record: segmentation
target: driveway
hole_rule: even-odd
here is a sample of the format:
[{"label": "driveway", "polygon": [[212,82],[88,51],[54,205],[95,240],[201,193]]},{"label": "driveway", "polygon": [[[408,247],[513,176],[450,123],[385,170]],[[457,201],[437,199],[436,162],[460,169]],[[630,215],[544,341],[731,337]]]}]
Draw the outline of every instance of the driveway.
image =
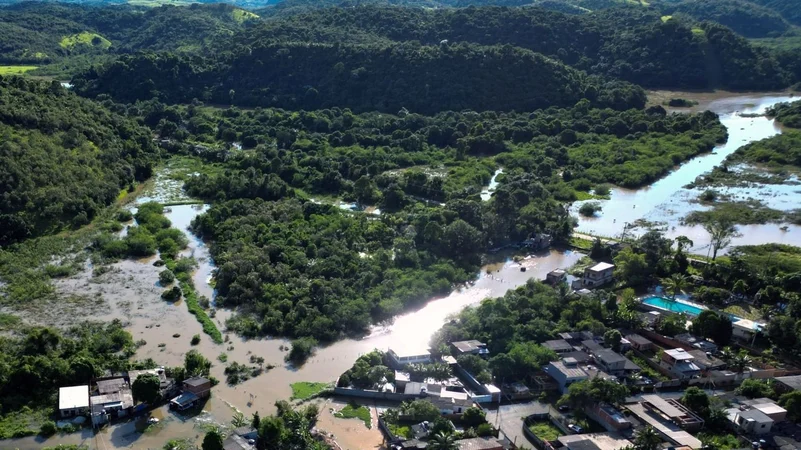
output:
[{"label": "driveway", "polygon": [[522,444],[529,448],[537,448],[525,436],[522,431],[524,418],[533,414],[543,414],[547,413],[549,409],[549,405],[535,401],[530,402],[502,405],[494,409],[486,409],[486,419],[490,423],[503,431],[507,438],[519,446]]}]

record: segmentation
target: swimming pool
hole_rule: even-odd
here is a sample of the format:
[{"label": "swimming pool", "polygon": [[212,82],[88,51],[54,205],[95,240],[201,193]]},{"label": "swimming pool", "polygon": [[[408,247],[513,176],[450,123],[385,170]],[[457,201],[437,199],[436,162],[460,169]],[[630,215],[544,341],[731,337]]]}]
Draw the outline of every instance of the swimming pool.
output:
[{"label": "swimming pool", "polygon": [[642,303],[661,309],[677,313],[685,313],[694,316],[698,316],[705,309],[679,301],[674,301],[670,299],[658,296],[651,296],[642,300]]}]

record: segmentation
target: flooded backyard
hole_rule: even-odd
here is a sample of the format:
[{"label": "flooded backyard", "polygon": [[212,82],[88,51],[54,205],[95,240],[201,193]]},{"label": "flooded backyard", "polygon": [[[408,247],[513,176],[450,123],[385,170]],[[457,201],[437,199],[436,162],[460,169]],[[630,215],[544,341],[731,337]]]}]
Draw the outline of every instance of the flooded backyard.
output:
[{"label": "flooded backyard", "polygon": [[[682,94],[700,102],[692,111],[710,110],[720,115],[721,122],[728,128],[729,137],[726,143],[718,146],[711,152],[687,161],[671,173],[651,185],[638,189],[613,188],[609,200],[599,201],[604,210],[589,218],[578,215],[577,211],[583,202],[576,202],[570,210],[579,220],[578,232],[609,237],[620,237],[625,229],[629,236],[647,231],[645,227],[632,228],[635,222],[646,222],[662,230],[670,237],[685,235],[694,242],[693,252],[705,254],[709,247],[709,234],[700,226],[690,226],[683,224],[683,220],[691,211],[708,209],[697,202],[698,197],[705,189],[689,189],[684,187],[722,163],[726,158],[743,145],[781,133],[781,127],[772,120],[763,116],[751,116],[764,113],[766,108],[780,102],[792,101],[790,94],[734,94],[721,98],[715,95],[703,94],[697,96]],[[748,187],[716,188],[721,194],[730,196],[733,201],[758,200],[768,207],[784,211],[801,208],[801,186],[787,185],[752,185]],[[783,223],[764,224],[739,226],[740,237],[734,239],[731,246],[760,244],[777,242],[793,245],[801,245],[801,227]]]}]

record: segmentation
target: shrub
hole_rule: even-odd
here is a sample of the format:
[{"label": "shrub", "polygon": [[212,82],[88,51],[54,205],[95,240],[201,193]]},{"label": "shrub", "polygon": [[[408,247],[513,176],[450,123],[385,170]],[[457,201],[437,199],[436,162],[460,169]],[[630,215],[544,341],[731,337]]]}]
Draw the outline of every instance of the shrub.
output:
[{"label": "shrub", "polygon": [[39,434],[43,436],[51,436],[57,432],[57,427],[54,421],[46,421],[41,425],[40,429]]},{"label": "shrub", "polygon": [[166,286],[167,285],[173,282],[175,279],[173,272],[168,269],[165,269],[165,270],[159,273],[159,280],[161,284]]},{"label": "shrub", "polygon": [[198,345],[200,342],[201,338],[199,334],[195,334],[192,338],[190,343],[194,346],[194,345]]},{"label": "shrub", "polygon": [[116,217],[119,222],[127,222],[132,220],[133,219],[133,215],[131,211],[129,210],[122,210],[117,213],[117,217]]},{"label": "shrub", "polygon": [[161,295],[161,299],[168,301],[175,301],[181,298],[182,293],[181,289],[177,286],[173,286],[173,288],[164,291]]},{"label": "shrub", "polygon": [[315,339],[306,337],[293,340],[291,344],[291,351],[285,356],[285,361],[296,363],[303,363],[312,355],[317,344]]},{"label": "shrub", "polygon": [[583,216],[588,217],[592,217],[598,212],[602,210],[602,208],[599,202],[588,202],[581,205],[579,209],[579,213]]},{"label": "shrub", "polygon": [[611,190],[611,188],[609,184],[602,184],[597,186],[594,190],[595,195],[602,196],[606,196],[610,194]]}]

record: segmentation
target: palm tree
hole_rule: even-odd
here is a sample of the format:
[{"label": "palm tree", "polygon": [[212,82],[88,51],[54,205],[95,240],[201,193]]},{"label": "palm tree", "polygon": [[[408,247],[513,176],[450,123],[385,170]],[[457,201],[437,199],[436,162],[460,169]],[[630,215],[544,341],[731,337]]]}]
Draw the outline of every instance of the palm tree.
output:
[{"label": "palm tree", "polygon": [[452,433],[446,434],[440,432],[440,433],[435,434],[433,438],[429,440],[428,444],[426,448],[430,450],[457,450],[459,447]]},{"label": "palm tree", "polygon": [[662,441],[661,437],[654,428],[650,426],[646,426],[646,427],[638,431],[635,438],[634,442],[636,450],[657,450]]},{"label": "palm tree", "polygon": [[673,274],[671,277],[663,280],[662,281],[665,290],[672,293],[672,298],[675,299],[677,295],[681,293],[689,285],[687,277],[681,274]]}]

